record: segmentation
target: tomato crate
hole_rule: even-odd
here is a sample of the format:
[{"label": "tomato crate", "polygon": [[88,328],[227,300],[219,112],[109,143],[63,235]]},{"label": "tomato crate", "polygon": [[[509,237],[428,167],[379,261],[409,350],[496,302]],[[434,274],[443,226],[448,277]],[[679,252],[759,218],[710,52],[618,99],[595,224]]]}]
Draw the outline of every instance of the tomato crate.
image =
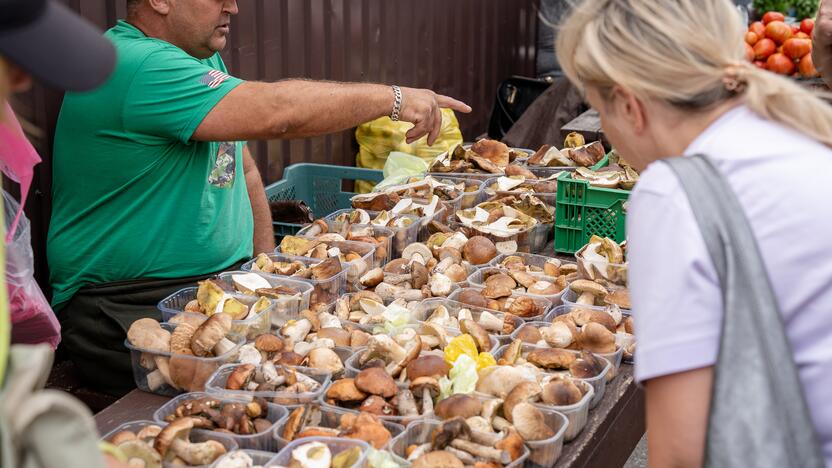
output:
[{"label": "tomato crate", "polygon": [[[265,191],[269,201],[288,200],[303,200],[311,210],[315,219],[322,218],[335,211],[351,207],[351,198],[357,193],[343,189],[345,181],[365,180],[376,182],[383,180],[383,174],[381,170],[308,163],[301,163],[289,166],[285,169],[283,179],[266,187]],[[302,228],[302,224],[289,223],[273,221],[275,236],[279,238],[288,235],[294,235]]]},{"label": "tomato crate", "polygon": [[592,235],[611,238],[618,242],[625,241],[626,210],[625,205],[631,192],[627,190],[592,187],[587,181],[573,179],[571,171],[558,176],[558,187],[554,234],[554,250],[559,253],[573,254],[587,243]]}]

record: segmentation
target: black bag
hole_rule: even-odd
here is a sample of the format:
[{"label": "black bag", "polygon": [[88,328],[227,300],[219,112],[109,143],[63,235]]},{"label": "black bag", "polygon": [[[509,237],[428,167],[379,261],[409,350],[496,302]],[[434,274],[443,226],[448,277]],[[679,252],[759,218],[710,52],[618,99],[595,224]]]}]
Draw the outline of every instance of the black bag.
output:
[{"label": "black bag", "polygon": [[488,129],[489,138],[501,140],[508,131],[526,110],[552,83],[551,79],[538,79],[518,76],[514,76],[500,83],[491,116]]}]

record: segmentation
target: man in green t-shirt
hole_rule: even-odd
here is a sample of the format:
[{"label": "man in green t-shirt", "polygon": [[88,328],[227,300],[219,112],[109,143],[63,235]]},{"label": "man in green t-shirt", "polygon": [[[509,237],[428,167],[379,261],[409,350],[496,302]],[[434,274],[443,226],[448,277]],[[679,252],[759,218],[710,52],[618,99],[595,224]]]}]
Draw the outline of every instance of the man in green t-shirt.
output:
[{"label": "man in green t-shirt", "polygon": [[65,95],[56,130],[53,167],[53,209],[47,244],[54,306],[62,323],[64,349],[92,385],[119,394],[133,386],[130,360],[123,343],[129,324],[141,317],[161,318],[155,306],[163,297],[208,275],[229,268],[259,252],[274,250],[270,212],[260,176],[244,142],[250,139],[298,138],[340,131],[388,114],[415,125],[408,135],[410,141],[427,134],[431,143],[439,135],[442,106],[468,113],[469,106],[431,91],[370,84],[351,84],[290,80],[275,83],[245,82],[229,75],[218,53],[225,45],[231,16],[238,12],[235,0],[128,0],[128,17],[106,33],[119,52],[115,72],[103,86],[92,92]]}]

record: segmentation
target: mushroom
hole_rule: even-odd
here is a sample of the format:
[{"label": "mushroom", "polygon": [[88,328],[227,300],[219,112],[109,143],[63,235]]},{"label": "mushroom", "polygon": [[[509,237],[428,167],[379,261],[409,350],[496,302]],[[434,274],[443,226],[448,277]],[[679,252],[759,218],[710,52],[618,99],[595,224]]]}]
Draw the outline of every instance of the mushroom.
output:
[{"label": "mushroom", "polygon": [[353,402],[362,401],[367,398],[367,394],[358,389],[355,384],[355,380],[351,378],[345,378],[333,382],[327,391],[325,395],[327,399],[344,402]]},{"label": "mushroom", "polygon": [[445,297],[450,294],[454,281],[449,277],[441,273],[434,273],[431,277],[429,282],[428,282],[430,289],[432,295],[438,297]]},{"label": "mushroom", "polygon": [[294,449],[291,454],[291,461],[289,466],[293,467],[310,468],[330,468],[332,460],[332,454],[328,446],[320,442],[315,441],[300,446]]},{"label": "mushroom", "polygon": [[536,441],[548,439],[554,436],[555,432],[545,423],[545,419],[542,412],[531,404],[527,402],[521,402],[513,408],[512,415],[513,423],[520,436],[526,441]]},{"label": "mushroom", "polygon": [[497,251],[496,247],[492,241],[486,237],[482,236],[474,236],[469,239],[462,248],[462,253],[465,259],[474,265],[481,265],[489,262],[497,255]]},{"label": "mushroom", "polygon": [[530,363],[545,369],[569,369],[572,364],[577,360],[576,355],[569,351],[560,349],[547,348],[545,349],[536,349],[528,353],[526,360]]},{"label": "mushroom", "polygon": [[413,461],[412,468],[463,468],[465,467],[464,463],[448,451],[441,450],[439,451],[432,451],[421,455]]},{"label": "mushroom", "polygon": [[[170,346],[171,334],[167,330],[163,329],[157,321],[149,318],[143,318],[132,323],[127,334],[128,341],[134,346],[153,353],[166,353],[170,352]],[[157,389],[164,383],[176,388],[170,376],[169,363],[168,359],[157,354],[153,354],[152,361],[149,358],[143,367],[148,367],[151,361],[155,366],[155,370],[147,375],[147,381],[149,389],[153,391]]]},{"label": "mushroom", "polygon": [[299,320],[290,320],[280,329],[280,334],[288,340],[287,346],[292,347],[303,341],[312,329],[312,324],[308,319],[304,318]]},{"label": "mushroom", "polygon": [[375,268],[370,270],[360,277],[359,280],[362,286],[366,287],[371,288],[376,286],[384,280],[384,274],[382,268]]},{"label": "mushroom", "polygon": [[602,373],[609,363],[605,360],[587,351],[581,351],[581,358],[574,361],[569,367],[569,371],[574,377],[586,379],[595,377]]},{"label": "mushroom", "polygon": [[569,406],[578,403],[583,398],[583,394],[576,384],[570,379],[554,379],[542,387],[541,398],[544,404],[556,406]]},{"label": "mushroom", "polygon": [[417,357],[406,366],[406,376],[412,381],[421,377],[432,377],[436,379],[448,376],[450,368],[443,358],[443,357],[431,354]]},{"label": "mushroom", "polygon": [[505,399],[509,392],[520,382],[527,381],[532,379],[527,373],[520,369],[509,366],[499,365],[486,368],[481,371],[476,386],[476,391],[482,393],[499,398]]},{"label": "mushroom", "polygon": [[191,341],[197,329],[198,328],[187,322],[181,322],[174,330],[170,338],[170,352],[173,354],[178,354],[193,355],[191,348]]},{"label": "mushroom", "polygon": [[570,284],[570,289],[580,295],[576,300],[576,304],[593,306],[598,301],[608,294],[608,290],[601,285],[593,281],[587,280],[576,280]]},{"label": "mushroom", "polygon": [[460,328],[462,332],[471,335],[477,346],[479,352],[488,352],[491,348],[490,336],[486,330],[476,322],[472,320],[460,320]]},{"label": "mushroom", "polygon": [[525,445],[525,442],[522,437],[518,434],[516,430],[510,429],[509,428],[507,436],[494,445],[496,449],[508,452],[512,461],[517,460],[523,453]]},{"label": "mushroom", "polygon": [[615,332],[616,326],[615,321],[611,314],[607,313],[606,311],[590,309],[579,309],[569,313],[574,318],[575,325],[583,327],[589,323],[596,323],[601,325],[611,332]]},{"label": "mushroom", "polygon": [[424,299],[425,296],[421,289],[408,289],[393,285],[386,282],[382,282],[376,286],[375,291],[383,300],[387,300],[404,299],[408,301],[418,301]]},{"label": "mushroom", "polygon": [[375,415],[367,413],[363,413],[358,415],[346,414],[341,417],[340,425],[341,431],[338,436],[342,437],[362,440],[368,443],[376,449],[380,450],[389,442],[392,437],[390,432]]},{"label": "mushroom", "polygon": [[155,439],[154,448],[166,461],[178,457],[190,465],[208,465],[214,461],[226,452],[225,447],[214,439],[199,443],[193,443],[189,441],[190,432],[198,419],[190,417],[184,417],[175,420],[166,426]]},{"label": "mushroom", "polygon": [[362,402],[358,409],[360,411],[369,413],[380,416],[391,416],[395,414],[395,408],[382,397],[376,395],[372,395]]},{"label": "mushroom", "polygon": [[435,407],[435,414],[443,419],[452,419],[456,417],[461,417],[465,419],[480,415],[482,408],[482,403],[479,399],[469,395],[461,394],[455,394],[439,402]]},{"label": "mushroom", "polygon": [[513,422],[513,417],[512,412],[515,406],[524,402],[535,402],[542,392],[542,389],[537,382],[525,381],[519,383],[509,392],[504,401],[503,406],[503,413],[509,422]]},{"label": "mushroom", "polygon": [[549,346],[557,348],[567,348],[578,340],[578,333],[577,329],[573,323],[564,321],[555,321],[550,326],[540,328],[539,331],[541,336]]},{"label": "mushroom", "polygon": [[246,389],[254,377],[255,376],[256,366],[249,364],[244,364],[235,367],[233,371],[229,375],[226,382],[226,388],[230,390],[239,390]]},{"label": "mushroom", "polygon": [[212,351],[217,356],[223,355],[231,351],[236,345],[225,337],[230,332],[232,319],[231,316],[225,313],[218,313],[213,315],[200,326],[193,335],[191,346],[194,355],[202,357],[209,355]]},{"label": "mushroom", "polygon": [[373,395],[377,395],[386,398],[390,398],[396,395],[398,388],[395,382],[385,370],[377,367],[361,370],[354,379],[355,386],[361,391]]},{"label": "mushroom", "polygon": [[487,311],[482,311],[478,320],[478,324],[487,331],[497,333],[502,333],[505,322],[504,319],[499,318],[493,314]]},{"label": "mushroom", "polygon": [[583,327],[581,333],[580,342],[582,348],[588,351],[601,354],[614,353],[616,349],[615,335],[602,325],[594,322],[590,322]]},{"label": "mushroom", "polygon": [[113,442],[127,459],[127,467],[139,466],[145,468],[162,468],[162,457],[149,443],[142,440],[132,440],[119,443]]},{"label": "mushroom", "polygon": [[424,244],[419,242],[409,244],[402,252],[401,258],[406,259],[411,264],[416,263],[420,263],[421,265],[425,265],[429,259],[433,257],[431,250]]},{"label": "mushroom", "polygon": [[419,410],[416,404],[414,393],[407,389],[402,389],[396,397],[397,409],[399,416],[419,416]]},{"label": "mushroom", "polygon": [[342,371],[344,367],[340,357],[331,349],[325,347],[323,348],[317,348],[310,351],[307,357],[308,363],[308,367],[315,369],[324,371],[332,374],[336,374]]},{"label": "mushroom", "polygon": [[611,291],[604,297],[603,302],[607,305],[614,305],[620,308],[627,309],[631,309],[631,304],[629,292],[627,289],[618,289]]},{"label": "mushroom", "polygon": [[542,329],[540,329],[535,326],[529,324],[523,326],[518,330],[516,335],[516,339],[526,343],[534,345],[539,343],[543,339],[542,334]]}]

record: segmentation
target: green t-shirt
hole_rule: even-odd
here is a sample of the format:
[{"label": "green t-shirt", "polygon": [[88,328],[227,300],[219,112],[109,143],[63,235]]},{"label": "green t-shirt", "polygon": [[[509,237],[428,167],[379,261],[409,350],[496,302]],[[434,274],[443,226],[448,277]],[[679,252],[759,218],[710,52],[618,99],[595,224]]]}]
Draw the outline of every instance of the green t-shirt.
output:
[{"label": "green t-shirt", "polygon": [[104,85],[91,92],[66,94],[55,131],[53,169],[53,206],[47,244],[54,308],[59,308],[83,285],[143,278],[174,278],[204,274],[223,269],[251,255],[253,248],[253,219],[243,171],[243,142],[196,142],[190,137],[211,109],[242,81],[228,75],[219,54],[200,61],[168,42],[148,37],[127,22],[121,21],[105,34],[114,43],[119,58],[114,73]]}]

